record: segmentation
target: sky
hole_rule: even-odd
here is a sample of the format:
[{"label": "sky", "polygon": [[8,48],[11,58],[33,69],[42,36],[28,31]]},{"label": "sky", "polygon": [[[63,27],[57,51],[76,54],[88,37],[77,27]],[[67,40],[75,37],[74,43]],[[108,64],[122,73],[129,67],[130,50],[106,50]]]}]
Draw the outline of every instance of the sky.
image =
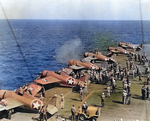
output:
[{"label": "sky", "polygon": [[140,10],[141,10],[142,20],[150,20],[150,0],[0,0],[0,5],[1,3],[0,10],[0,19],[6,19],[3,12],[2,7],[3,7],[8,19],[39,19],[70,20],[141,20],[140,14]]}]

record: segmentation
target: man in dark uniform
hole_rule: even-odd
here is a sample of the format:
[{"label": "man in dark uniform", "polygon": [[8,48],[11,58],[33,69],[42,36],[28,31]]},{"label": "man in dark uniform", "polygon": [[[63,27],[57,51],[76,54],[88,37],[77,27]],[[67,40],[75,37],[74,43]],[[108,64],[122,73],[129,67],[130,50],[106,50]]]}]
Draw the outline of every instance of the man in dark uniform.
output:
[{"label": "man in dark uniform", "polygon": [[147,97],[145,98],[149,99],[149,88],[148,85],[146,89],[147,95]]},{"label": "man in dark uniform", "polygon": [[145,85],[144,85],[141,90],[142,94],[142,99],[145,100],[146,94],[145,96],[146,90]]},{"label": "man in dark uniform", "polygon": [[101,96],[101,104],[103,108],[104,104],[105,96],[104,91]]},{"label": "man in dark uniform", "polygon": [[44,121],[42,120],[47,121],[47,106],[49,105],[44,105],[40,111],[41,115],[40,113],[40,121]]},{"label": "man in dark uniform", "polygon": [[142,78],[142,72],[140,70],[139,75],[139,81],[142,81],[141,76]]},{"label": "man in dark uniform", "polygon": [[70,121],[75,121],[75,117],[76,109],[73,104],[71,110],[72,116],[72,120]]},{"label": "man in dark uniform", "polygon": [[115,93],[116,84],[115,80],[112,85],[112,93]]},{"label": "man in dark uniform", "polygon": [[86,115],[86,111],[88,107],[86,101],[82,106],[82,113],[83,111]]},{"label": "man in dark uniform", "polygon": [[147,85],[149,85],[150,77],[149,73],[147,76]]}]

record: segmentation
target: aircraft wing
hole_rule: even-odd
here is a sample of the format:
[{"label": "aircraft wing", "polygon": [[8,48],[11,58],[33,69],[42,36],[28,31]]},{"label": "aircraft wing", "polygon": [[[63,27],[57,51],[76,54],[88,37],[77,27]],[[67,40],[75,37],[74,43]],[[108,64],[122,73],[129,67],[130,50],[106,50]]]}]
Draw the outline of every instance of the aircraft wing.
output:
[{"label": "aircraft wing", "polygon": [[70,68],[63,68],[62,71],[69,75],[73,70]]},{"label": "aircraft wing", "polygon": [[83,66],[79,66],[73,65],[68,67],[75,70],[83,69],[85,69],[87,68]]},{"label": "aircraft wing", "polygon": [[111,50],[110,51],[115,53],[119,53],[119,51]]},{"label": "aircraft wing", "polygon": [[120,46],[126,48],[129,46],[123,45]]},{"label": "aircraft wing", "polygon": [[43,88],[41,86],[34,84],[30,84],[27,89],[31,89],[32,93],[32,96],[34,96]]},{"label": "aircraft wing", "polygon": [[7,102],[7,106],[4,106],[0,105],[0,111],[12,109],[18,107],[25,105],[19,101],[12,98],[5,98],[5,99]]},{"label": "aircraft wing", "polygon": [[38,80],[34,80],[34,82],[44,85],[54,83],[62,81],[52,76],[48,76],[46,77]]},{"label": "aircraft wing", "polygon": [[90,56],[87,57],[86,58],[85,56],[84,61],[89,62],[91,62],[93,60],[100,60],[98,58],[94,57],[94,58]]}]

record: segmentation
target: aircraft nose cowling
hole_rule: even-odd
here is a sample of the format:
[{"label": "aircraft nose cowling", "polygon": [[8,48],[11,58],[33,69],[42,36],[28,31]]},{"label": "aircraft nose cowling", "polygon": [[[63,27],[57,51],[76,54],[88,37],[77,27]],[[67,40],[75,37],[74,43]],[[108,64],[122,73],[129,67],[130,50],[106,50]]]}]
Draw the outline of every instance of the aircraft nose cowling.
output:
[{"label": "aircraft nose cowling", "polygon": [[69,66],[74,65],[74,60],[69,60],[68,63]]},{"label": "aircraft nose cowling", "polygon": [[84,57],[88,57],[88,52],[85,52],[84,55]]}]

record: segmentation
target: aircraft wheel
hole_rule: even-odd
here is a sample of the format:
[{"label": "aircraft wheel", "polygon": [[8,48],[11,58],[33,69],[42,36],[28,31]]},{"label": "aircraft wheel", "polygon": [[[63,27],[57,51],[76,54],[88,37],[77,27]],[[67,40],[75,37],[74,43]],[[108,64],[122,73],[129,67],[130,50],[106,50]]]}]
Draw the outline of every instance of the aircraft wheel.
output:
[{"label": "aircraft wheel", "polygon": [[98,120],[94,117],[93,117],[89,120],[91,121],[95,121]]},{"label": "aircraft wheel", "polygon": [[93,60],[90,62],[94,64],[96,62]]},{"label": "aircraft wheel", "polygon": [[0,119],[3,118],[3,114],[4,113],[0,112]]},{"label": "aircraft wheel", "polygon": [[12,119],[11,118],[12,111],[10,109],[8,112],[8,119]]},{"label": "aircraft wheel", "polygon": [[85,121],[85,116],[83,115],[79,115],[79,120],[81,121]]}]

